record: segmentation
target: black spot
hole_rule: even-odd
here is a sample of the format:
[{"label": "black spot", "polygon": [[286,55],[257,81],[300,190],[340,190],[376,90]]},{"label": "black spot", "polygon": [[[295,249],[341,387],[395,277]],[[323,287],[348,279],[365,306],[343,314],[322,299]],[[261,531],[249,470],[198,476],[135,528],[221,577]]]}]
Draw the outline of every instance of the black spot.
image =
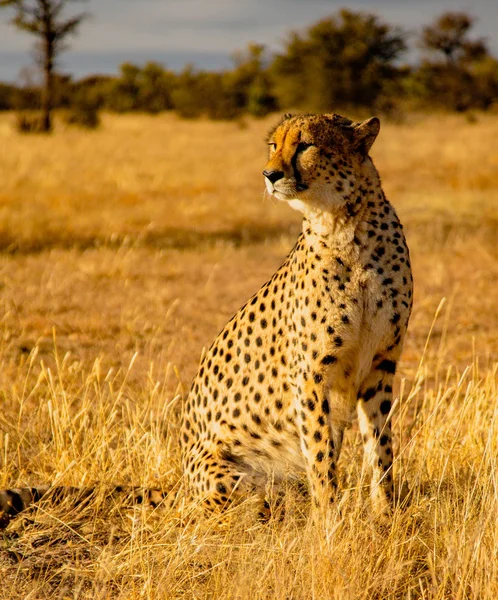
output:
[{"label": "black spot", "polygon": [[366,390],[362,396],[364,401],[367,402],[375,396],[377,392],[377,390],[375,387],[371,387]]},{"label": "black spot", "polygon": [[222,494],[226,494],[227,492],[225,485],[220,482],[219,481],[216,485],[216,488],[218,492]]},{"label": "black spot", "polygon": [[386,373],[394,374],[396,370],[396,362],[390,360],[384,359],[376,368],[377,370],[382,371]]},{"label": "black spot", "polygon": [[380,410],[383,415],[387,415],[390,412],[391,408],[391,401],[389,400],[384,400],[380,405]]},{"label": "black spot", "polygon": [[327,365],[335,363],[337,360],[337,358],[335,356],[331,355],[327,355],[323,357],[321,361],[322,364]]}]

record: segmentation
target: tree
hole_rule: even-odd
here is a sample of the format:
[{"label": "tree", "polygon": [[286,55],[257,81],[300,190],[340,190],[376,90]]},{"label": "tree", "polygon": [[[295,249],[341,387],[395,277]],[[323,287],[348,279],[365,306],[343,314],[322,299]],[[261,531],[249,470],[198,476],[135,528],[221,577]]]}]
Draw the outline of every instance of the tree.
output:
[{"label": "tree", "polygon": [[432,54],[441,53],[445,58],[448,65],[455,65],[474,60],[478,60],[488,53],[483,39],[470,40],[468,34],[476,19],[465,13],[461,12],[446,12],[436,19],[434,24],[423,27],[420,46],[425,50]]},{"label": "tree", "polygon": [[470,35],[475,19],[464,12],[446,12],[437,18],[434,23],[423,28],[418,44],[427,54],[413,77],[425,100],[461,111],[471,108],[489,108],[497,98],[497,61],[492,58],[483,38],[472,39]]},{"label": "tree", "polygon": [[132,63],[127,62],[120,65],[120,74],[119,78],[115,79],[110,87],[108,101],[109,107],[117,112],[127,112],[139,109],[140,81],[140,67]]},{"label": "tree", "polygon": [[166,70],[159,63],[149,62],[142,67],[131,63],[123,63],[120,67],[120,76],[112,80],[107,87],[105,100],[103,104],[108,108],[117,112],[126,112],[139,110],[154,114],[173,108],[171,96],[175,83],[175,75],[171,72]]},{"label": "tree", "polygon": [[403,33],[371,14],[343,9],[336,15],[318,22],[302,34],[293,32],[288,39],[284,53],[277,55],[271,68],[275,84],[275,90],[280,106],[303,108],[320,111],[353,106],[375,106],[391,84],[399,75],[399,70],[395,62],[406,48]]},{"label": "tree", "polygon": [[41,131],[50,132],[52,128],[51,113],[54,102],[54,71],[57,57],[65,48],[65,41],[67,37],[76,33],[79,26],[87,14],[83,13],[64,19],[62,13],[68,2],[80,0],[0,0],[0,7],[12,7],[15,11],[15,15],[12,20],[13,25],[31,34],[38,38],[37,48],[44,76],[44,81],[42,97],[42,116]]},{"label": "tree", "polygon": [[236,118],[240,113],[235,101],[235,97],[226,81],[225,73],[197,71],[191,65],[187,65],[178,76],[171,96],[174,109],[184,118],[195,118],[203,116],[214,119],[227,120]]},{"label": "tree", "polygon": [[245,51],[238,51],[233,55],[234,69],[226,73],[225,80],[228,91],[233,98],[234,104],[239,112],[246,111],[253,116],[262,117],[277,108],[275,98],[272,93],[268,67],[267,51],[265,45],[250,43]]},{"label": "tree", "polygon": [[140,74],[140,83],[139,100],[140,110],[153,114],[172,108],[171,94],[175,83],[175,77],[173,73],[165,69],[162,65],[152,61],[150,61],[142,67]]}]

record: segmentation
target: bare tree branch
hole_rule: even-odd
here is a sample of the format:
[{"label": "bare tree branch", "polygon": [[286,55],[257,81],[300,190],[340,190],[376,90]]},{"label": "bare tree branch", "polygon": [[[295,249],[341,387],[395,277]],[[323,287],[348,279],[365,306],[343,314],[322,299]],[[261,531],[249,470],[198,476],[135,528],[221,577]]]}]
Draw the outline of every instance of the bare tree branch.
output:
[{"label": "bare tree branch", "polygon": [[11,22],[17,28],[38,37],[38,46],[41,50],[43,71],[45,80],[42,106],[43,116],[43,131],[51,131],[51,111],[53,103],[53,83],[54,67],[58,54],[64,50],[66,46],[64,42],[67,37],[76,33],[79,26],[84,19],[88,17],[88,13],[81,13],[65,19],[61,15],[69,2],[82,0],[0,0],[0,8],[12,8],[15,12]]}]

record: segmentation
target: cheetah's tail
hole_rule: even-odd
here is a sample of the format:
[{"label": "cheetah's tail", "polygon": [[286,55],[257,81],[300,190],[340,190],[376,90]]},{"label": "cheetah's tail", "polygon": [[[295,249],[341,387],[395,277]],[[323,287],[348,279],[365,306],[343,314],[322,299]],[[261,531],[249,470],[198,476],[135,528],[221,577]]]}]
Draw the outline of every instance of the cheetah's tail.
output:
[{"label": "cheetah's tail", "polygon": [[[0,490],[0,530],[5,528],[13,518],[43,498],[47,499],[55,505],[59,504],[67,498],[71,498],[76,506],[84,506],[95,495],[96,489],[91,487],[80,488],[69,486],[52,486],[47,483],[40,486]],[[172,508],[176,502],[176,491],[174,487],[168,490],[153,489],[130,486],[118,486],[112,486],[107,496],[137,504],[146,504],[154,508],[161,504]]]}]

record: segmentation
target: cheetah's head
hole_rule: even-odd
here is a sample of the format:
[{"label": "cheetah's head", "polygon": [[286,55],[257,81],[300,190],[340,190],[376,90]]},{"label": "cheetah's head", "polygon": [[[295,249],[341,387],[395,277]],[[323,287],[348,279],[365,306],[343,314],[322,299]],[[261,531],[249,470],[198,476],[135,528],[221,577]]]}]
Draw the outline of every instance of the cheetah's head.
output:
[{"label": "cheetah's head", "polygon": [[268,192],[278,199],[287,202],[294,208],[306,212],[307,208],[317,208],[321,210],[332,210],[350,201],[353,194],[357,194],[357,185],[362,173],[373,168],[368,153],[379,132],[380,122],[375,116],[360,123],[354,123],[348,119],[337,114],[286,116],[268,135],[269,159],[263,172]]}]

